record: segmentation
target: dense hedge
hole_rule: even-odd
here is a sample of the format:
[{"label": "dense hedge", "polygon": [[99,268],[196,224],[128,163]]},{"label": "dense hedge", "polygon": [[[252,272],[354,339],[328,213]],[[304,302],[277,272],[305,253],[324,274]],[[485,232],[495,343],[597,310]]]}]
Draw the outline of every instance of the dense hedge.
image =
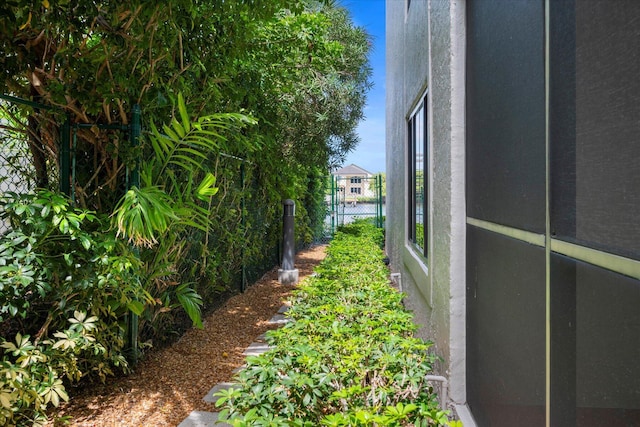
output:
[{"label": "dense hedge", "polygon": [[439,411],[435,394],[424,378],[430,373],[435,357],[429,352],[430,344],[412,336],[416,328],[411,314],[402,307],[402,295],[388,285],[388,271],[383,262],[382,231],[365,222],[357,222],[340,229],[329,247],[327,259],[317,268],[317,275],[304,281],[294,295],[292,307],[287,314],[292,321],[279,330],[268,333],[267,338],[273,349],[263,355],[248,358],[248,365],[237,377],[238,386],[219,393],[218,404],[224,406],[221,416],[236,426],[257,425],[331,426],[354,425],[450,425],[446,413]]},{"label": "dense hedge", "polygon": [[[72,196],[73,204],[97,216],[106,234],[111,232],[107,218],[122,206],[120,219],[155,200],[146,221],[131,221],[131,228],[144,228],[165,211],[152,235],[140,239],[141,283],[156,303],[145,304],[140,321],[140,340],[155,345],[174,339],[186,325],[198,324],[198,310],[211,310],[221,303],[221,292],[237,292],[277,264],[283,198],[296,200],[296,238],[305,245],[321,235],[326,208],[323,200],[325,176],[359,143],[355,128],[362,117],[371,74],[367,56],[372,44],[364,29],[354,25],[347,10],[335,3],[310,0],[236,0],[214,1],[167,0],[162,2],[97,0],[88,2],[18,0],[0,3],[0,45],[3,51],[0,93],[39,103],[43,109],[3,99],[0,103],[0,157],[13,167],[0,180],[21,181],[15,193],[37,188],[55,189],[68,171],[72,180],[61,187]],[[132,124],[139,105],[142,129],[139,139],[133,138],[127,125]],[[73,144],[61,142],[65,119],[70,122]],[[71,148],[68,160],[73,168],[66,169],[62,147]],[[198,191],[206,181],[206,192]]]}]

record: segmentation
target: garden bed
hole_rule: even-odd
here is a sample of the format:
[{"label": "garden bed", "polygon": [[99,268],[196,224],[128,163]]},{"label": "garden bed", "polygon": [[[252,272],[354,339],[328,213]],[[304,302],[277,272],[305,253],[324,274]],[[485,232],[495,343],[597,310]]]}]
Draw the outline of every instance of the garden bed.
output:
[{"label": "garden bed", "polygon": [[389,286],[389,272],[383,261],[383,232],[367,221],[357,221],[339,229],[327,250],[327,257],[316,270],[316,275],[305,280],[291,296],[292,305],[286,314],[292,321],[282,328],[268,333],[266,337],[271,349],[264,354],[248,357],[246,367],[234,378],[235,386],[219,392],[217,404],[222,408],[220,419],[227,420],[237,427],[250,426],[295,426],[304,427],[327,426],[460,426],[459,421],[450,421],[447,412],[440,410],[437,397],[427,379],[437,358],[430,349],[431,344],[414,337],[417,327],[413,322],[413,315],[402,306],[402,295]]},{"label": "garden bed", "polygon": [[[70,391],[72,398],[70,403],[62,405],[55,415],[71,417],[70,426],[85,427],[176,426],[193,410],[213,411],[213,405],[205,403],[202,399],[213,385],[231,380],[233,370],[245,362],[244,350],[257,336],[274,327],[269,325],[268,321],[289,295],[291,287],[280,285],[277,281],[277,268],[265,275],[244,293],[232,297],[220,308],[204,319],[204,329],[191,329],[177,342],[171,346],[150,354],[137,368],[135,373],[127,377],[107,379],[107,384]],[[299,253],[296,258],[296,263],[301,279],[311,274],[315,266],[324,258],[325,246],[317,246]]]}]

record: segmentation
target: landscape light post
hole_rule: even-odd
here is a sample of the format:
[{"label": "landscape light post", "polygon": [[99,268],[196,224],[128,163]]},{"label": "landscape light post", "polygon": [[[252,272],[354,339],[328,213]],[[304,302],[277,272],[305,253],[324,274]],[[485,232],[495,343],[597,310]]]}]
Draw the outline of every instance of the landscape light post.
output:
[{"label": "landscape light post", "polygon": [[288,199],[283,202],[283,242],[281,267],[278,271],[278,279],[279,283],[289,285],[294,285],[298,283],[299,270],[294,268],[295,246],[294,226],[295,210],[295,201]]}]

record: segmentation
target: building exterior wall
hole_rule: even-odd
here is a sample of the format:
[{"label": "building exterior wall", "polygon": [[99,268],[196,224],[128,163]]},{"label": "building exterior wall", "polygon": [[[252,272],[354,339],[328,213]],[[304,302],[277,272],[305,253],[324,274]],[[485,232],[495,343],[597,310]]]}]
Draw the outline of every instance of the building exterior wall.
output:
[{"label": "building exterior wall", "polygon": [[339,191],[343,191],[345,195],[345,200],[359,200],[363,198],[371,198],[375,196],[375,193],[371,187],[373,180],[370,175],[336,175],[337,179],[338,179]]},{"label": "building exterior wall", "polygon": [[[636,71],[640,65],[639,29],[640,3],[585,0],[566,2],[482,0],[411,0],[387,0],[387,250],[394,272],[400,272],[407,307],[415,312],[421,336],[435,342],[434,350],[443,360],[436,372],[450,379],[449,399],[467,426],[553,426],[640,425],[640,269],[638,210],[640,206],[640,147],[637,143],[640,90]],[[428,145],[423,154],[416,147],[416,115],[425,99]],[[416,179],[419,169],[409,156],[429,158],[422,178]],[[428,201],[425,205],[416,195],[423,179]],[[417,238],[416,224],[425,224],[424,242]],[[414,210],[421,205],[420,220]]]},{"label": "building exterior wall", "polygon": [[387,210],[386,217],[387,239],[387,251],[393,271],[402,273],[403,290],[407,293],[407,306],[414,311],[416,323],[425,327],[420,332],[424,338],[432,335],[426,330],[431,315],[430,284],[426,266],[413,262],[417,277],[408,274],[405,265],[406,259],[412,260],[406,249],[407,185],[406,166],[407,158],[407,117],[413,106],[426,90],[428,82],[428,3],[424,1],[412,1],[410,14],[406,9],[406,1],[391,1],[386,3],[386,29],[387,33],[386,50],[386,92],[387,96],[386,117],[386,130]]},{"label": "building exterior wall", "polygon": [[[408,10],[405,2],[392,0],[387,2],[387,248],[393,270],[401,273],[403,291],[407,293],[406,306],[414,312],[422,337],[435,341],[434,351],[444,359],[437,370],[450,380],[449,398],[455,404],[465,404],[465,362],[464,358],[465,336],[465,260],[464,251],[465,227],[464,180],[464,3],[456,1],[412,1]],[[407,127],[406,123],[410,113],[427,92],[428,152],[429,163],[425,168],[430,172],[425,174],[429,207],[426,218],[430,231],[427,239],[428,253],[426,258],[419,254],[407,240]]]}]

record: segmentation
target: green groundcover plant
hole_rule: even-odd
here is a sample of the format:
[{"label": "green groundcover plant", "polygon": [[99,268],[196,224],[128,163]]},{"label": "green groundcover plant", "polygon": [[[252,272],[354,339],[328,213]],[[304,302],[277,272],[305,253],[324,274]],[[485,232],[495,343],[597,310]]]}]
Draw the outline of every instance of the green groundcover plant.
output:
[{"label": "green groundcover plant", "polygon": [[286,313],[293,322],[278,330],[267,333],[267,339],[272,349],[263,355],[248,358],[247,366],[236,378],[237,386],[218,393],[222,419],[237,426],[460,426],[459,421],[450,421],[447,412],[439,410],[436,395],[425,379],[437,358],[428,351],[432,344],[413,337],[416,327],[409,312],[400,303],[403,296],[388,286],[388,271],[383,262],[383,232],[364,220],[342,228],[329,246],[327,258],[316,270],[316,275],[304,281],[294,295],[292,308]]}]

